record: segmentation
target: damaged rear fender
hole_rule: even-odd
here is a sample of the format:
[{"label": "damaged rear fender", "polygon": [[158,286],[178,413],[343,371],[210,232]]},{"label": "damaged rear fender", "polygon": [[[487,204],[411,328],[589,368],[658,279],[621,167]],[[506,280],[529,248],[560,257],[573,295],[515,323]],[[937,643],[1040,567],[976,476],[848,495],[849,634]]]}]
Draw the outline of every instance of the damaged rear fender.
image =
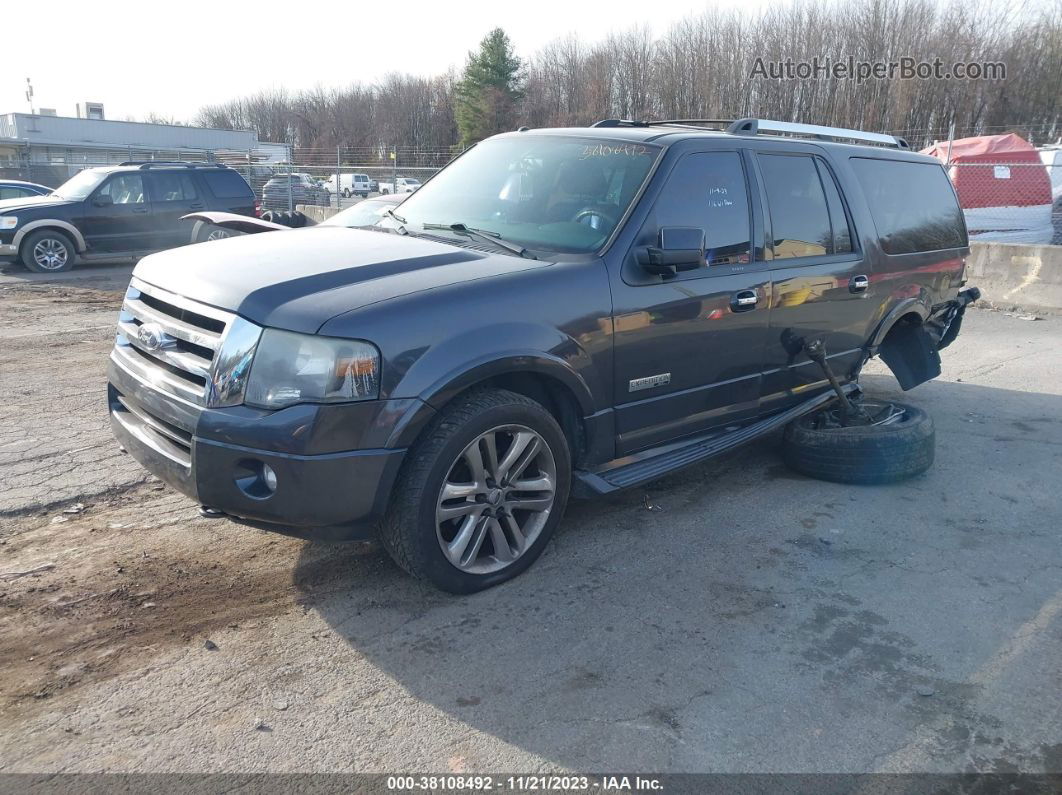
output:
[{"label": "damaged rear fender", "polygon": [[883,321],[868,350],[868,356],[878,355],[893,373],[902,389],[906,391],[940,375],[941,367],[939,351],[951,343],[958,335],[966,307],[981,296],[978,288],[968,288],[961,291],[956,298],[935,306],[928,313],[924,305],[913,299],[900,303]]}]

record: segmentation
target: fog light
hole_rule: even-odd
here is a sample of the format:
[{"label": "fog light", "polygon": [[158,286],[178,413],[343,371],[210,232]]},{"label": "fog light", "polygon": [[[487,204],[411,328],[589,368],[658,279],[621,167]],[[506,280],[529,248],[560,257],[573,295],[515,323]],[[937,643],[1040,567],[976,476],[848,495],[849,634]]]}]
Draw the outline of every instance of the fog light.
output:
[{"label": "fog light", "polygon": [[234,471],[234,481],[237,486],[246,496],[259,500],[267,499],[276,491],[278,479],[274,470],[266,463],[252,459],[242,459],[236,465]]}]

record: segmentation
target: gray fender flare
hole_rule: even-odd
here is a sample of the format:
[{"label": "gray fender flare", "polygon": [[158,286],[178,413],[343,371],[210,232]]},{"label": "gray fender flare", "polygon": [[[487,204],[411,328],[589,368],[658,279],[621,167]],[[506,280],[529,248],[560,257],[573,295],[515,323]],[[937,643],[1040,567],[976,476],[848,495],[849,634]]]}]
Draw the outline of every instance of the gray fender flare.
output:
[{"label": "gray fender flare", "polygon": [[41,228],[55,228],[64,232],[73,240],[78,253],[84,252],[87,246],[83,236],[78,229],[67,221],[56,219],[39,219],[28,223],[17,231],[12,242],[16,249],[19,249],[25,236]]}]

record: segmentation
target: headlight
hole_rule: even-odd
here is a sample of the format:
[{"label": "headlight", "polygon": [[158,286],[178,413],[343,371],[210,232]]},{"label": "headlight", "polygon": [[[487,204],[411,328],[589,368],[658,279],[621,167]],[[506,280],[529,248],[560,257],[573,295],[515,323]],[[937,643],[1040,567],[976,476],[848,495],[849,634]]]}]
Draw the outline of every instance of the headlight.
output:
[{"label": "headlight", "polygon": [[15,216],[0,216],[0,229],[14,229],[18,223],[18,218]]},{"label": "headlight", "polygon": [[263,333],[253,360],[244,400],[247,405],[263,408],[274,409],[300,403],[322,403],[364,400],[378,398],[380,359],[377,349],[368,342],[300,334],[267,328]]}]

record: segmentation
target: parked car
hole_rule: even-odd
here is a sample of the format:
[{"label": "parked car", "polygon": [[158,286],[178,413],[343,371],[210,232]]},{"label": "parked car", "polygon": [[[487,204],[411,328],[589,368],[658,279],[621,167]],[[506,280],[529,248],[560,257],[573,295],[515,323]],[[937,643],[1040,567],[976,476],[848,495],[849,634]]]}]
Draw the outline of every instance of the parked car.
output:
[{"label": "parked car", "polygon": [[47,195],[52,192],[52,188],[35,183],[17,180],[6,180],[0,180],[0,201],[30,197]]},{"label": "parked car", "polygon": [[[357,173],[347,174],[340,173],[339,193],[344,198],[348,198],[354,195],[365,197],[372,191],[370,179],[366,174]],[[336,194],[336,175],[331,175],[324,184],[330,195]]]},{"label": "parked car", "polygon": [[961,211],[942,165],[889,135],[743,119],[718,132],[671,124],[607,121],[590,128],[506,133],[474,146],[377,224],[363,229],[321,224],[276,235],[256,235],[152,255],[138,263],[124,301],[109,367],[108,399],[113,430],[119,441],[145,468],[201,504],[203,514],[320,540],[378,538],[402,568],[450,592],[471,592],[505,581],[532,565],[560,522],[569,496],[597,496],[649,482],[785,427],[784,460],[802,473],[843,482],[887,482],[924,471],[933,462],[933,422],[917,407],[861,397],[857,378],[867,359],[879,354],[905,391],[940,374],[940,351],[954,339],[976,288],[962,289],[968,244]]},{"label": "parked car", "polygon": [[289,205],[289,197],[292,206],[299,204],[326,205],[330,203],[328,191],[315,179],[308,173],[293,173],[275,176],[264,184],[262,205],[267,209],[287,209]]},{"label": "parked car", "polygon": [[404,178],[400,177],[395,180],[379,183],[379,192],[384,195],[395,193],[411,193],[418,189],[421,185],[420,181],[413,178]]},{"label": "parked car", "polygon": [[251,216],[258,210],[252,189],[238,172],[221,165],[129,161],[118,166],[84,169],[49,195],[0,200],[0,260],[20,260],[28,269],[40,272],[57,272],[71,269],[77,260],[110,259],[139,256],[188,243],[193,222],[180,220],[192,210],[209,209]]}]

